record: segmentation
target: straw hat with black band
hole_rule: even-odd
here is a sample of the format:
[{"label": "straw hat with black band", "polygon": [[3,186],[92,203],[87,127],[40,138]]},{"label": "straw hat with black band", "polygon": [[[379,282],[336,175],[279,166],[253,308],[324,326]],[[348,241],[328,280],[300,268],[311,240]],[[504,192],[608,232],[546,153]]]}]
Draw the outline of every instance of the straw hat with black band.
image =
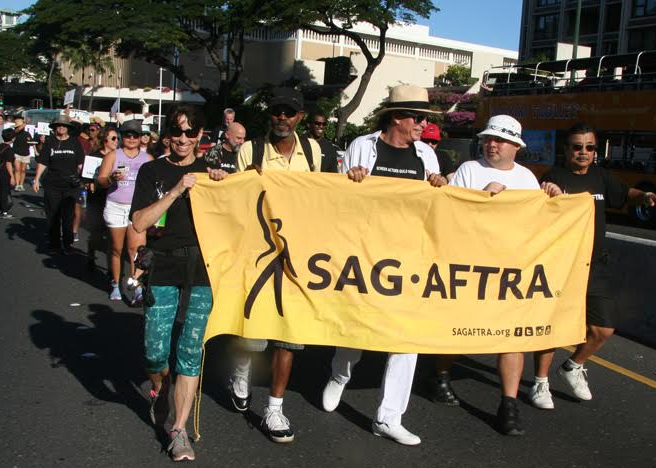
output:
[{"label": "straw hat with black band", "polygon": [[383,108],[376,113],[379,115],[391,111],[405,111],[429,114],[438,114],[441,112],[432,110],[429,107],[428,91],[425,88],[413,85],[400,85],[390,89],[389,97]]}]

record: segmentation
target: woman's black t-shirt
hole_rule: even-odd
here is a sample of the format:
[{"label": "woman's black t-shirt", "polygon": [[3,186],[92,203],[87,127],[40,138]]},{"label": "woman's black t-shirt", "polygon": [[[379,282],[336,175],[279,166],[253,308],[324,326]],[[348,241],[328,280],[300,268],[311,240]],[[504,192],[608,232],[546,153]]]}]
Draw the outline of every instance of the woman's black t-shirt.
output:
[{"label": "woman's black t-shirt", "polygon": [[62,190],[75,188],[69,178],[79,173],[78,166],[84,163],[85,154],[77,138],[71,137],[61,140],[53,136],[47,139],[39,155],[36,160],[48,168],[47,172],[43,177],[43,186],[47,188],[53,188]]},{"label": "woman's black t-shirt", "polygon": [[[150,279],[150,285],[167,285],[182,286],[188,283],[187,278],[187,257],[166,255],[165,253],[186,247],[199,247],[193,222],[189,197],[185,195],[176,199],[167,211],[165,227],[156,229],[154,234],[148,236],[147,246],[156,252],[155,264]],[[166,158],[160,158],[146,163],[141,166],[137,176],[134,194],[131,206],[130,220],[134,213],[158,201],[158,189],[163,193],[170,191],[186,173],[201,172],[206,172],[207,165],[204,160],[198,159],[188,166],[178,166],[172,163]],[[202,257],[199,256],[193,281],[193,285],[210,285]]]}]

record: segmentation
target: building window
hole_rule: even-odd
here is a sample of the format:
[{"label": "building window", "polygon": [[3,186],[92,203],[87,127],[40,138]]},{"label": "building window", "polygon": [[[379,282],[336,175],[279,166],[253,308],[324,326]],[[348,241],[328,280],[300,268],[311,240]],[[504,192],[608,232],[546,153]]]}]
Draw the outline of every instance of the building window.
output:
[{"label": "building window", "polygon": [[620,30],[621,10],[621,4],[617,3],[618,4],[611,4],[606,7],[605,19],[604,32],[615,32]]},{"label": "building window", "polygon": [[630,52],[637,52],[645,50],[651,50],[656,49],[656,29],[652,28],[646,28],[644,29],[631,30],[629,33],[628,50]]},{"label": "building window", "polygon": [[634,0],[633,5],[633,17],[639,17],[656,15],[656,0]]},{"label": "building window", "polygon": [[558,15],[552,14],[544,15],[536,16],[535,21],[535,27],[534,38],[538,40],[543,39],[551,39],[557,37],[558,25]]},{"label": "building window", "polygon": [[[599,23],[599,9],[595,7],[596,8],[583,8],[581,12],[579,30],[579,36],[594,34],[597,34]],[[574,34],[576,19],[576,9],[566,11],[565,31],[568,36],[572,37]]]},{"label": "building window", "polygon": [[560,0],[538,0],[537,5],[538,7],[542,7],[558,5],[560,2]]}]

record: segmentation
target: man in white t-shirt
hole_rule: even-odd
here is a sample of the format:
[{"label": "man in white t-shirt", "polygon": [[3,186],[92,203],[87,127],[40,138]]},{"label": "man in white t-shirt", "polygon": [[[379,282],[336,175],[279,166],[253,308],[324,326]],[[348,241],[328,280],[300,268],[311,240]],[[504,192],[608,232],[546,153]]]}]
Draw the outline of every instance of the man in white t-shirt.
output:
[{"label": "man in white t-shirt", "polygon": [[[526,146],[521,137],[521,124],[509,115],[498,115],[490,118],[485,129],[478,135],[481,140],[484,158],[465,162],[459,167],[449,185],[488,191],[496,195],[506,189],[541,189],[540,185],[531,171],[515,162],[515,157],[520,149]],[[498,355],[497,365],[501,384],[502,398],[497,414],[498,430],[507,435],[521,435],[525,432],[520,421],[518,403],[516,398],[523,369],[524,357],[522,353],[503,353]],[[453,406],[459,403],[450,385],[449,370],[457,355],[442,355],[437,358],[437,378],[430,383],[431,398],[435,401]],[[542,188],[551,195],[551,187],[546,185]]]}]

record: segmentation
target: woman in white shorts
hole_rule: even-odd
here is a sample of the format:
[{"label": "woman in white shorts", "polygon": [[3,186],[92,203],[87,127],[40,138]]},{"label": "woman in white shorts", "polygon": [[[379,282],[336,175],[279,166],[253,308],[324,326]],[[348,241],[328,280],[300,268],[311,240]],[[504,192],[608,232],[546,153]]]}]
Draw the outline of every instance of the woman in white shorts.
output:
[{"label": "woman in white shorts", "polygon": [[[110,257],[110,268],[112,279],[111,283],[110,300],[121,300],[120,281],[121,257],[127,235],[127,246],[130,263],[130,273],[131,279],[135,274],[133,260],[138,246],[145,244],[145,234],[138,234],[132,227],[128,220],[137,174],[141,165],[153,159],[150,155],[140,149],[141,121],[132,120],[123,124],[119,130],[122,137],[122,147],[104,156],[97,178],[97,182],[100,186],[108,188],[108,192],[103,217],[110,233],[111,242]],[[132,301],[133,306],[141,305],[142,299],[142,288],[137,286]]]}]

